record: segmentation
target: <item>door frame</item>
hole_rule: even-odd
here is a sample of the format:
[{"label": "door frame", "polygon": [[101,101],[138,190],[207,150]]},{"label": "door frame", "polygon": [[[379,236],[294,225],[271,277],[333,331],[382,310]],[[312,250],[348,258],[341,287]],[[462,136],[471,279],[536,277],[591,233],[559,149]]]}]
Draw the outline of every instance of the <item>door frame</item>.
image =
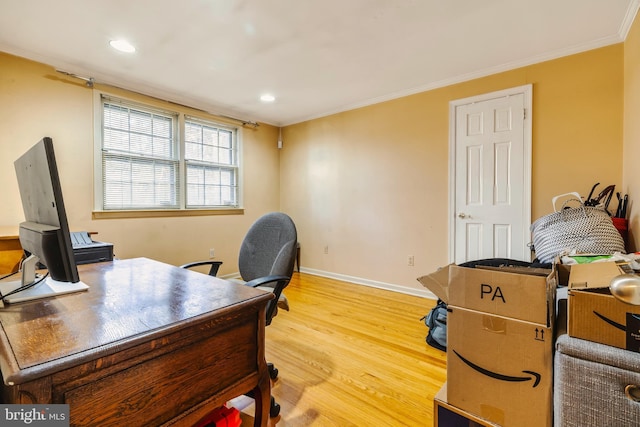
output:
[{"label": "door frame", "polygon": [[523,210],[525,214],[523,231],[523,242],[530,242],[531,209],[532,157],[532,98],[533,84],[525,85],[456,100],[449,101],[449,179],[448,221],[449,239],[449,263],[455,262],[455,218],[456,212],[455,199],[456,183],[455,179],[456,173],[456,110],[459,106],[520,94],[524,95],[525,118],[523,124],[524,128],[523,147],[523,169],[524,175],[523,192]]}]

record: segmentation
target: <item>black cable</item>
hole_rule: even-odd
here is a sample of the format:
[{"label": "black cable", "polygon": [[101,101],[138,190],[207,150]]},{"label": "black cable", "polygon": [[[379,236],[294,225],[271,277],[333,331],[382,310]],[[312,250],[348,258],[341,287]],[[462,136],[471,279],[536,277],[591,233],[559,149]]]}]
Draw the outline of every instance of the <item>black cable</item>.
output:
[{"label": "black cable", "polygon": [[31,288],[39,284],[45,280],[49,275],[49,272],[46,272],[43,276],[36,280],[28,284],[21,286],[6,294],[0,296],[0,301],[4,302],[4,299],[9,296],[20,292]]},{"label": "black cable", "polygon": [[18,273],[19,271],[19,270],[5,275],[1,277],[0,276],[0,281],[12,276]]}]

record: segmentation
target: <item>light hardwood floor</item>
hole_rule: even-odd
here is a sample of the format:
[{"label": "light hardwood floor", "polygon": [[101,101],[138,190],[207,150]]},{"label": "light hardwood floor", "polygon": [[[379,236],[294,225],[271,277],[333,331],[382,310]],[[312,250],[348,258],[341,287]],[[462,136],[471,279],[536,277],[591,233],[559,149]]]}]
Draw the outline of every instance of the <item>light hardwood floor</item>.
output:
[{"label": "light hardwood floor", "polygon": [[[283,427],[306,426],[409,426],[425,427],[433,425],[433,398],[445,381],[446,373],[446,354],[425,344],[427,329],[421,319],[436,302],[432,300],[301,273],[295,273],[285,292],[290,302],[291,312],[281,311],[266,330],[266,346],[267,360],[274,363],[279,370],[279,377],[272,383],[272,394],[282,407],[280,416],[271,421],[271,426]],[[244,405],[243,425],[250,425],[251,406]]]}]

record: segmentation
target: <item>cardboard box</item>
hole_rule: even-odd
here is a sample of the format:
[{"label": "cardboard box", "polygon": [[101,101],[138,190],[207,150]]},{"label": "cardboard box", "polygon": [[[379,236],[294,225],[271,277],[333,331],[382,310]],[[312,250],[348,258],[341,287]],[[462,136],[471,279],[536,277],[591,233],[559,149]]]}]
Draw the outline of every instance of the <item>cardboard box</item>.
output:
[{"label": "cardboard box", "polygon": [[447,317],[447,358],[448,404],[478,418],[506,427],[552,427],[553,328],[555,315],[556,270],[547,270],[541,275],[539,270],[523,268],[469,268],[450,265],[431,274],[418,278],[418,281],[447,303],[450,310]]},{"label": "cardboard box", "polygon": [[[630,327],[635,324],[632,316],[627,320],[628,315],[640,315],[640,306],[627,304],[615,298],[610,292],[608,288],[584,290],[569,289],[568,306],[569,310],[568,323],[568,334],[573,337],[600,343],[620,348],[639,351],[638,331],[637,324],[634,330]],[[630,320],[629,329],[627,321]]]},{"label": "cardboard box", "polygon": [[570,289],[568,296],[569,315],[568,320],[568,334],[573,337],[591,341],[629,350],[640,353],[640,306],[627,304],[615,298],[606,287],[600,289],[584,289],[580,290]]},{"label": "cardboard box", "polygon": [[447,365],[448,403],[463,410],[504,427],[552,427],[553,368],[553,331],[551,327],[534,323],[457,307],[450,307],[447,324],[448,330]]},{"label": "cardboard box", "polygon": [[567,285],[568,289],[568,323],[567,332],[569,336],[630,350],[640,352],[640,319],[636,316],[640,315],[640,307],[622,302],[614,297],[609,290],[609,285],[612,279],[619,274],[623,274],[623,270],[613,262],[594,263],[565,266],[558,269],[568,271]]},{"label": "cardboard box", "polygon": [[565,265],[561,264],[555,267],[559,273],[559,283],[567,285],[569,289],[591,289],[608,288],[612,278],[618,275],[623,274],[623,270],[614,262],[596,262],[596,263]]},{"label": "cardboard box", "polygon": [[418,278],[418,281],[450,306],[460,307],[550,326],[552,325],[555,311],[555,299],[556,277],[555,271],[550,271],[546,277],[538,274],[524,274],[496,269],[470,268],[457,266],[452,264],[442,268],[434,273]]},{"label": "cardboard box", "polygon": [[499,427],[498,425],[485,420],[449,404],[447,400],[447,385],[446,382],[434,398],[434,414],[433,419],[434,423],[434,427]]}]

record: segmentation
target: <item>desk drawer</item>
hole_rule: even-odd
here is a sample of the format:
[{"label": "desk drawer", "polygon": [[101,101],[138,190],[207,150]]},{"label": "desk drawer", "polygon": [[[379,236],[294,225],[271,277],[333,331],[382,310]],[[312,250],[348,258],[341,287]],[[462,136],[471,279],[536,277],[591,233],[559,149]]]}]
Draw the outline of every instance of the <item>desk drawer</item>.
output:
[{"label": "desk drawer", "polygon": [[228,388],[257,370],[257,325],[248,323],[216,334],[199,341],[191,343],[177,350],[133,366],[88,384],[67,391],[64,395],[64,401],[70,405],[72,423],[77,426],[88,425],[158,425],[169,420],[207,398]]}]

